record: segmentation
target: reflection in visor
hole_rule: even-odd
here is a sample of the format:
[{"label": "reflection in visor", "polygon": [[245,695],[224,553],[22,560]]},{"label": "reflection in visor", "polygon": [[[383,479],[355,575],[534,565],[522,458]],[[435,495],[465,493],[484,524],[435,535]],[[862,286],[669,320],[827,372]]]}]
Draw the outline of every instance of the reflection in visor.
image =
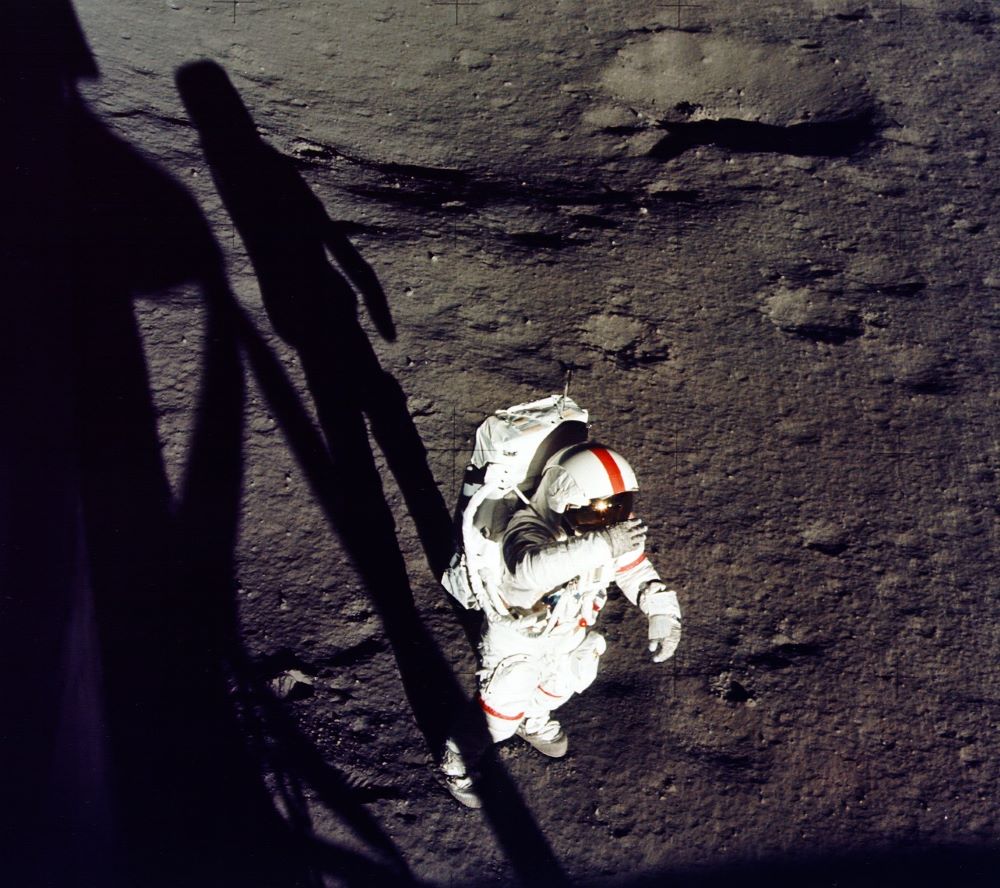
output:
[{"label": "reflection in visor", "polygon": [[564,518],[572,530],[583,531],[607,527],[627,519],[633,510],[634,498],[634,492],[624,492],[611,497],[594,499],[588,505],[583,507],[565,509]]}]

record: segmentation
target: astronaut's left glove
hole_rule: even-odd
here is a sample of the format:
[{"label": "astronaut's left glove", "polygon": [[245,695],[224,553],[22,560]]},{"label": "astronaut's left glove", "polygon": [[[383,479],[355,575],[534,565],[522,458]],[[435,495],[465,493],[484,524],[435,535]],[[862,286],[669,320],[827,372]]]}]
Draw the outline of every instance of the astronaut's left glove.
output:
[{"label": "astronaut's left glove", "polygon": [[649,650],[653,655],[653,662],[663,662],[672,656],[678,646],[681,635],[681,623],[679,618],[673,615],[654,615],[649,617],[648,635],[649,641]]},{"label": "astronaut's left glove", "polygon": [[667,589],[661,581],[653,580],[644,584],[638,598],[639,607],[649,618],[648,634],[649,650],[653,655],[654,662],[663,662],[673,655],[679,643],[681,635],[681,616],[676,591]]}]

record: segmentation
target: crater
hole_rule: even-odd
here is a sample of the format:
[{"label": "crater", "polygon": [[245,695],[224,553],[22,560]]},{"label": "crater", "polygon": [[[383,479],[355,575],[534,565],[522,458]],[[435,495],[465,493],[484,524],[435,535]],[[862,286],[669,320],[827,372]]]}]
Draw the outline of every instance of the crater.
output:
[{"label": "crater", "polygon": [[624,369],[633,369],[640,366],[661,363],[669,358],[668,346],[647,324],[632,317],[609,313],[594,315],[588,318],[581,328],[581,339],[585,347],[598,351]]},{"label": "crater", "polygon": [[698,33],[667,31],[655,34],[643,42],[623,48],[603,76],[603,86],[619,100],[668,132],[648,153],[655,158],[670,159],[695,146],[713,144],[738,152],[773,152],[791,155],[842,156],[853,154],[872,139],[876,132],[876,108],[863,76],[841,61],[791,44],[768,44]]},{"label": "crater", "polygon": [[[765,43],[706,34],[665,31],[622,49],[603,77],[603,85],[620,101],[664,125],[701,121],[752,123],[781,128],[861,121],[872,116],[874,105],[863,76],[849,68],[842,60],[804,50],[791,44]],[[825,130],[805,129],[797,138],[814,139]]]}]

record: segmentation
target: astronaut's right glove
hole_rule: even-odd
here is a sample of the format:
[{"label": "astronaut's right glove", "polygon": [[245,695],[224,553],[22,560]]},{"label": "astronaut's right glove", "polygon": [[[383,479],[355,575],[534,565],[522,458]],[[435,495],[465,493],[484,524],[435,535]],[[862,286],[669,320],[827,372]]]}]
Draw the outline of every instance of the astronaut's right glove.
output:
[{"label": "astronaut's right glove", "polygon": [[643,549],[648,528],[641,519],[629,519],[595,532],[604,538],[611,550],[612,557],[616,559],[628,553]]}]

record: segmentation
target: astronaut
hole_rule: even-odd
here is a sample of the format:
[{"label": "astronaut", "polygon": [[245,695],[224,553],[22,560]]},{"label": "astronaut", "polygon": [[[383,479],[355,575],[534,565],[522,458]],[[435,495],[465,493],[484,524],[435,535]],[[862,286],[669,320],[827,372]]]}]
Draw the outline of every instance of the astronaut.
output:
[{"label": "astronaut", "polygon": [[[596,443],[586,442],[562,449],[548,461],[529,505],[514,513],[501,539],[503,567],[497,585],[510,617],[487,616],[480,645],[479,702],[494,744],[516,735],[545,755],[559,759],[568,751],[567,735],[551,712],[593,683],[606,645],[604,637],[593,628],[607,600],[612,581],[648,618],[649,650],[655,663],[671,658],[680,640],[681,615],[676,592],[667,588],[644,553],[647,526],[633,515],[633,504],[638,485],[633,469],[619,453]],[[457,744],[449,739],[441,765],[451,794],[466,806],[478,808],[481,804]]]}]

